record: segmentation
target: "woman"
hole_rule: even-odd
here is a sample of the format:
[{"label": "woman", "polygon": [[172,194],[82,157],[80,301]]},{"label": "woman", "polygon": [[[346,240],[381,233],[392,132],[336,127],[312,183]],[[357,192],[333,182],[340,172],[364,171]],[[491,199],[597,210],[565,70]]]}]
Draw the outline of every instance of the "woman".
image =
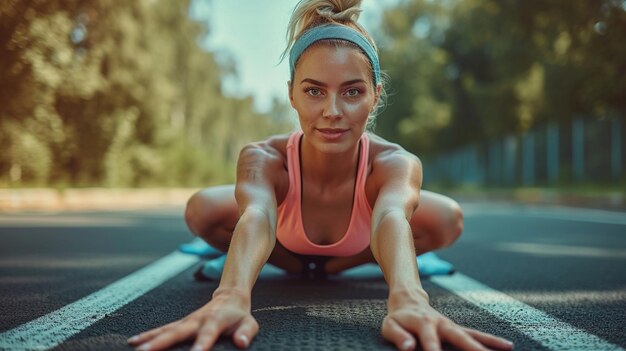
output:
[{"label": "woman", "polygon": [[312,271],[331,274],[368,262],[378,262],[389,288],[388,313],[382,324],[383,336],[401,350],[415,350],[418,341],[424,350],[439,350],[444,340],[464,350],[511,349],[512,343],[495,336],[459,326],[430,307],[427,294],[421,286],[415,256],[419,254],[448,246],[458,238],[462,229],[462,217],[457,203],[445,197],[420,190],[422,179],[420,160],[397,145],[365,132],[383,92],[375,44],[364,29],[356,23],[360,0],[302,0],[296,6],[288,29],[291,78],[288,85],[291,104],[298,114],[301,130],[290,135],[277,136],[245,146],[239,155],[236,185],[206,189],[190,198],[185,218],[191,230],[215,248],[228,252],[220,283],[211,301],[185,318],[129,339],[140,350],[161,350],[185,340],[195,339],[193,350],[209,350],[220,335],[231,335],[235,346],[246,349],[260,328],[251,313],[251,290],[263,265],[269,262],[291,273]]}]

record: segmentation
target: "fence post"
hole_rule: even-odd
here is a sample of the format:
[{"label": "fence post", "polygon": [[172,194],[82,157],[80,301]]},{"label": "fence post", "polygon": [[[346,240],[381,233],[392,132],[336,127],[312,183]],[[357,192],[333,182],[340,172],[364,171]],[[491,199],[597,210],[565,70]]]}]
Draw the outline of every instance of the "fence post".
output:
[{"label": "fence post", "polygon": [[582,181],[584,177],[584,120],[580,117],[576,117],[572,123],[572,158],[574,181]]},{"label": "fence post", "polygon": [[489,156],[488,160],[489,170],[489,181],[490,185],[501,185],[502,181],[501,173],[502,165],[501,167],[502,155],[502,145],[501,140],[497,139],[489,142]]},{"label": "fence post", "polygon": [[465,163],[466,176],[464,181],[465,185],[477,185],[478,171],[479,166],[478,164],[476,152],[474,146],[471,144],[464,147],[463,151]]},{"label": "fence post", "polygon": [[504,163],[504,183],[507,185],[513,185],[515,182],[516,164],[517,142],[516,135],[505,137],[504,142],[504,155],[503,159]]},{"label": "fence post", "polygon": [[613,118],[611,122],[611,150],[612,148],[611,156],[611,160],[612,178],[617,181],[620,177],[622,172],[622,157],[621,150],[622,140],[621,133],[621,122],[619,118]]},{"label": "fence post", "polygon": [[522,136],[522,148],[523,156],[522,160],[523,184],[527,186],[531,186],[534,185],[535,179],[534,175],[535,171],[535,160],[534,153],[535,149],[534,134],[532,130],[530,130]]},{"label": "fence post", "polygon": [[546,140],[547,148],[547,174],[549,183],[554,184],[558,183],[559,171],[559,127],[557,123],[553,122],[548,125],[547,130],[547,142]]},{"label": "fence post", "polygon": [[477,177],[476,181],[478,186],[485,186],[486,182],[487,167],[485,153],[483,146],[479,143],[474,144],[474,149],[476,160],[478,166],[477,173]]}]

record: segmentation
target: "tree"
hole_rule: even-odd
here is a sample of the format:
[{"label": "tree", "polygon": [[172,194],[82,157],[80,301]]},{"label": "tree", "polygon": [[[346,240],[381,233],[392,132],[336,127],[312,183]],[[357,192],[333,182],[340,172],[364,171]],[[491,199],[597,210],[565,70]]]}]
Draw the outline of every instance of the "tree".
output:
[{"label": "tree", "polygon": [[0,3],[0,92],[7,102],[0,106],[0,147],[8,151],[0,155],[0,184],[74,186],[201,185],[232,180],[234,164],[240,147],[246,142],[263,137],[268,133],[281,127],[269,117],[254,113],[250,97],[238,99],[225,97],[221,91],[221,78],[229,71],[218,64],[213,54],[198,47],[198,41],[210,33],[207,25],[189,16],[190,1],[143,0],[122,3],[112,0],[50,2],[42,0],[29,1],[8,0]]},{"label": "tree", "polygon": [[469,143],[523,131],[551,120],[568,120],[581,115],[597,118],[609,115],[626,116],[626,77],[619,73],[625,71],[626,48],[621,42],[626,34],[626,10],[623,1],[610,0],[596,1],[544,1],[456,0],[438,1],[414,0],[401,3],[385,13],[382,29],[387,45],[382,45],[381,60],[391,77],[394,95],[378,124],[380,133],[398,141],[419,154],[430,154]]}]

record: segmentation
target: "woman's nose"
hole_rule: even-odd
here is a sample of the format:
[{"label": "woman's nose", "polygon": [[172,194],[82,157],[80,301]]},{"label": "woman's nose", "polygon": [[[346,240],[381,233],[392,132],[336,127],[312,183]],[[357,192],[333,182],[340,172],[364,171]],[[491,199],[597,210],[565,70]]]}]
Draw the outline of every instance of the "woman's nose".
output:
[{"label": "woman's nose", "polygon": [[337,117],[341,117],[342,114],[341,109],[340,102],[339,98],[333,95],[329,95],[327,99],[326,98],[326,102],[323,113],[323,117],[330,117],[328,118]]}]

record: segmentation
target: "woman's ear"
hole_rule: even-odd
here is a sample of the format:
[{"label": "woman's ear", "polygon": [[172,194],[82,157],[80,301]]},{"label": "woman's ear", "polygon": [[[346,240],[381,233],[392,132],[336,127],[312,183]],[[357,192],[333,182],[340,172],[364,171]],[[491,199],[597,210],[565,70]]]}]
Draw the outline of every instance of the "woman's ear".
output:
[{"label": "woman's ear", "polygon": [[375,91],[374,103],[372,107],[372,111],[369,112],[373,112],[379,101],[381,92],[382,90],[382,83],[378,83],[376,86]]},{"label": "woman's ear", "polygon": [[292,82],[290,81],[287,82],[288,87],[288,91],[290,103],[293,108],[295,108],[295,106],[293,96]]}]

